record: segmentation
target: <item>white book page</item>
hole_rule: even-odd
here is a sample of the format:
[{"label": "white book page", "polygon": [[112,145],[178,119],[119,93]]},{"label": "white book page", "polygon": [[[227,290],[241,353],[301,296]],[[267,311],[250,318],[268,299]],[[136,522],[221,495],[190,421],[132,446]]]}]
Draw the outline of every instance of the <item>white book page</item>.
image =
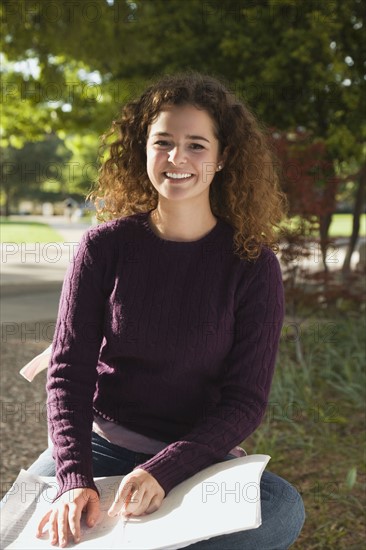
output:
[{"label": "white book page", "polygon": [[22,368],[19,372],[24,378],[30,382],[32,382],[35,376],[47,368],[49,363],[52,351],[52,344],[46,348],[43,352],[36,356]]},{"label": "white book page", "polygon": [[[124,520],[120,518],[110,518],[107,513],[123,476],[118,476],[96,479],[101,497],[101,514],[97,524],[92,528],[88,528],[82,521],[82,539],[76,546],[70,540],[68,547],[95,549],[158,550],[183,548],[200,540],[234,532],[258,527],[261,523],[260,494],[260,479],[263,471],[270,458],[268,455],[250,455],[212,465],[175,487],[167,496],[158,510],[152,514]],[[16,482],[27,486],[22,491],[14,492],[7,499],[2,511],[6,510],[4,526],[7,533],[1,548],[34,549],[55,549],[49,542],[47,529],[42,539],[36,539],[35,534],[37,524],[50,507],[50,503],[57,490],[55,478],[34,478],[26,479],[27,473],[22,471]],[[9,519],[13,516],[5,509],[9,504],[13,512],[23,509],[23,517],[17,520],[14,515],[9,527]],[[19,495],[23,492],[28,494],[28,500]],[[37,496],[36,483],[40,484]]]}]

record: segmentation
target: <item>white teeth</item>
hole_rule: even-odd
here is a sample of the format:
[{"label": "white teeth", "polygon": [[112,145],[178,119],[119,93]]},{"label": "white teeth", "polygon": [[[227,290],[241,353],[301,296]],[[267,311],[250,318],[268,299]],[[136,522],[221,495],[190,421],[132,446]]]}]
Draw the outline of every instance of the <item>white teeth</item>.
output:
[{"label": "white teeth", "polygon": [[192,174],[188,173],[179,173],[181,174],[176,173],[172,173],[166,172],[166,176],[173,179],[180,179],[187,178],[192,176]]}]

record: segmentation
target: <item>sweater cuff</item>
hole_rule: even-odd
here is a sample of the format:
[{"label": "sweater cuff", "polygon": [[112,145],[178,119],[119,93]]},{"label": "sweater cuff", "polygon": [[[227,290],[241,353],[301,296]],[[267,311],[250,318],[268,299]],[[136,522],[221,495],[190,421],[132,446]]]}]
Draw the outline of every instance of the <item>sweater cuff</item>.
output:
[{"label": "sweater cuff", "polygon": [[57,494],[53,501],[54,502],[64,493],[71,490],[79,488],[88,488],[92,489],[96,491],[99,498],[100,496],[99,491],[94,482],[93,478],[89,478],[79,474],[71,473],[64,476],[57,476],[58,488]]},{"label": "sweater cuff", "polygon": [[165,497],[177,485],[190,477],[193,473],[189,473],[178,466],[168,457],[164,458],[156,458],[156,454],[153,458],[142,464],[135,467],[134,469],[140,468],[151,474],[158,482],[165,492]]}]

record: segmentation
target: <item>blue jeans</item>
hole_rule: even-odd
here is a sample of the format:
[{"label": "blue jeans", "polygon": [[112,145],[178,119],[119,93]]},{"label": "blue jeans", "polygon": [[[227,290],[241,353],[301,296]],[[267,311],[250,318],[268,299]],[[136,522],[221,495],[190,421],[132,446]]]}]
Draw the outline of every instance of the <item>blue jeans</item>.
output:
[{"label": "blue jeans", "polygon": [[[211,538],[186,547],[190,549],[205,550],[286,550],[296,541],[304,524],[305,514],[302,498],[295,488],[285,480],[266,470],[262,474],[260,489],[261,495],[262,524],[259,528]],[[93,461],[93,473],[95,477],[119,475],[126,475],[137,466],[153,456],[134,452],[110,443],[93,432],[92,437]],[[52,457],[52,450],[48,447],[31,466],[28,471],[36,475],[55,476],[55,463]],[[229,460],[236,457],[229,454],[224,460]]]}]

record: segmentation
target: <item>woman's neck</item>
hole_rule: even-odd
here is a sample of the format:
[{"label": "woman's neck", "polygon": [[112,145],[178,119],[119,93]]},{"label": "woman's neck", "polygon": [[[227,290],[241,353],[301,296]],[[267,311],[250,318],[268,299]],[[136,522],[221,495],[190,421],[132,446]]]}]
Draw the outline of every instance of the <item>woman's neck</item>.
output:
[{"label": "woman's neck", "polygon": [[173,211],[163,211],[158,207],[151,211],[148,218],[149,224],[154,233],[162,239],[176,241],[193,241],[198,240],[208,234],[215,226],[217,222],[217,218],[210,211],[197,215],[197,213],[188,213]]}]

